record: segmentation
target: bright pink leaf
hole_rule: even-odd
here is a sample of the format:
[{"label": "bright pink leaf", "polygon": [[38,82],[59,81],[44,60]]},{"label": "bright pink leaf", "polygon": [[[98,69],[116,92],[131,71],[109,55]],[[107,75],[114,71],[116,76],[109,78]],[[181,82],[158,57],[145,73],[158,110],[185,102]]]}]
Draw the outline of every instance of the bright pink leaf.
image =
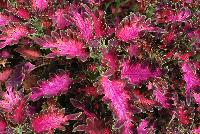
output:
[{"label": "bright pink leaf", "polygon": [[152,77],[152,78],[155,77],[159,77],[160,75],[160,69],[158,68],[157,67],[156,71],[152,71],[147,67],[143,68],[141,64],[137,63],[139,64],[132,64],[128,62],[124,62],[122,66],[123,67],[121,71],[121,76],[123,79],[126,78],[128,79],[130,83],[135,85],[141,83],[143,81],[145,81]]},{"label": "bright pink leaf", "polygon": [[49,0],[32,0],[32,4],[31,2],[32,6],[32,8],[35,10],[44,11],[48,6],[48,4]]},{"label": "bright pink leaf", "polygon": [[70,16],[67,16],[67,18],[68,18],[73,22],[80,32],[80,37],[86,40],[87,41],[91,40],[92,38],[93,40],[93,30],[92,19],[90,17],[86,17],[86,14],[85,16],[82,14],[78,12],[78,8],[77,5],[71,5]]},{"label": "bright pink leaf", "polygon": [[146,17],[144,16],[142,16],[138,14],[131,14],[131,15],[127,17],[122,21],[120,26],[117,28],[116,33],[115,32],[117,38],[121,40],[126,42],[134,39],[138,38],[140,33],[143,31],[153,32],[158,31],[156,32],[161,32],[162,30],[155,27],[150,26],[150,24],[149,20],[147,21],[145,21]]},{"label": "bright pink leaf", "polygon": [[187,104],[190,104],[190,100],[191,98],[190,94],[191,94],[190,92],[192,88],[199,86],[200,86],[200,78],[198,78],[198,76],[196,74],[195,69],[191,68],[194,67],[192,64],[193,63],[185,62],[182,64],[182,70],[184,74],[183,75],[183,79],[185,80],[186,84],[186,89],[185,94],[186,92],[186,98]]},{"label": "bright pink leaf", "polygon": [[123,124],[123,134],[127,134],[132,131],[131,130],[132,125],[131,122],[131,117],[130,113],[128,109],[128,101],[129,97],[127,93],[126,93],[124,89],[125,85],[125,82],[119,80],[111,81],[106,77],[102,77],[100,80],[101,85],[103,89],[104,98],[105,102],[106,100],[110,100],[112,102],[110,103],[111,109],[115,114],[117,118],[118,122],[116,125],[119,123],[119,124]]},{"label": "bright pink leaf", "polygon": [[2,28],[3,33],[4,34],[0,35],[0,40],[3,40],[3,42],[0,42],[0,49],[3,48],[8,45],[13,45],[17,43],[18,43],[18,41],[22,38],[27,36],[29,32],[27,28],[24,26],[17,24],[14,26],[13,26]]},{"label": "bright pink leaf", "polygon": [[32,127],[34,131],[34,132],[38,133],[47,132],[52,133],[54,129],[63,129],[64,127],[64,125],[68,124],[68,120],[74,120],[78,117],[79,117],[81,113],[78,113],[64,116],[64,109],[62,110],[58,109],[54,107],[50,107],[45,111],[44,111],[36,116],[31,120]]},{"label": "bright pink leaf", "polygon": [[167,103],[167,99],[162,92],[158,89],[157,89],[153,91],[154,97],[155,95],[155,100],[161,104],[164,108],[169,108],[169,104]]},{"label": "bright pink leaf", "polygon": [[[94,32],[95,36],[95,38],[99,38],[105,35],[106,33],[105,23],[104,16],[104,12],[99,10],[98,10],[96,14],[94,13],[93,12],[87,5],[83,4],[82,5],[85,9],[86,11],[89,15],[90,16],[92,17],[93,25]],[[99,17],[96,16],[98,15]]]},{"label": "bright pink leaf", "polygon": [[69,10],[65,9],[58,9],[52,17],[52,20],[54,24],[57,28],[63,29],[71,24],[70,23],[68,20],[64,18],[64,15],[68,13],[66,12]]},{"label": "bright pink leaf", "polygon": [[53,38],[47,37],[45,41],[45,39],[40,39],[38,38],[34,40],[38,43],[38,44],[44,48],[50,48],[52,49],[52,53],[49,54],[50,58],[52,55],[53,57],[58,56],[67,56],[67,58],[72,58],[77,57],[82,60],[86,60],[88,58],[88,54],[85,50],[85,42],[75,37],[73,37],[73,38],[66,35],[62,35],[61,38],[57,33],[53,33]]},{"label": "bright pink leaf", "polygon": [[199,106],[200,104],[200,93],[193,93],[193,96],[195,101]]},{"label": "bright pink leaf", "polygon": [[53,77],[46,81],[42,81],[39,85],[39,87],[36,87],[31,90],[33,90],[31,96],[30,95],[30,100],[34,101],[39,99],[40,98],[45,96],[46,97],[50,97],[60,95],[62,93],[67,92],[71,83],[71,80],[69,76],[66,72],[61,72],[59,73],[54,75]]},{"label": "bright pink leaf", "polygon": [[2,109],[4,111],[10,113],[8,112],[12,112],[13,108],[17,106],[18,106],[19,103],[22,98],[20,94],[16,91],[10,87],[7,87],[7,91],[2,93],[1,92],[2,100],[0,100],[0,109]]},{"label": "bright pink leaf", "polygon": [[9,24],[8,23],[10,22],[10,20],[9,16],[8,16],[4,14],[0,13],[0,26],[4,26]]},{"label": "bright pink leaf", "polygon": [[149,122],[146,120],[142,120],[144,121],[141,121],[137,129],[138,134],[148,134],[149,131],[147,127],[148,127]]}]

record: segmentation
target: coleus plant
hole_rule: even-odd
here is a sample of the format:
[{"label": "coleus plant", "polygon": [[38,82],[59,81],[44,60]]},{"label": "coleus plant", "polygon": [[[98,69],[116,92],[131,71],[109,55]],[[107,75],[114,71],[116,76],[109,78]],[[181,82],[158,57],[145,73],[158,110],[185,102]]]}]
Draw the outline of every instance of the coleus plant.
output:
[{"label": "coleus plant", "polygon": [[200,32],[199,2],[192,0],[155,1],[135,0],[130,1],[120,0],[85,0],[79,1],[55,0],[10,0],[0,2],[0,134],[7,134],[38,133],[59,134],[63,133],[68,134],[74,133],[103,134],[136,134],[159,133],[187,133],[196,134],[200,133],[199,123],[200,101],[200,63],[199,58]]}]

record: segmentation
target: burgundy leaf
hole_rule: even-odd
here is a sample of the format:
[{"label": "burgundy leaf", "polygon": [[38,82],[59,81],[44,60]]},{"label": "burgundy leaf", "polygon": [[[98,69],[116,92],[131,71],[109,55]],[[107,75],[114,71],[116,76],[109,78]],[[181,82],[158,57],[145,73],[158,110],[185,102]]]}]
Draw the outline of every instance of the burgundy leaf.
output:
[{"label": "burgundy leaf", "polygon": [[73,131],[73,132],[82,131],[83,131],[89,134],[111,134],[110,130],[108,130],[110,129],[106,127],[105,124],[102,124],[104,123],[96,118],[88,118],[86,121],[87,124],[85,125],[80,125],[74,128]]}]

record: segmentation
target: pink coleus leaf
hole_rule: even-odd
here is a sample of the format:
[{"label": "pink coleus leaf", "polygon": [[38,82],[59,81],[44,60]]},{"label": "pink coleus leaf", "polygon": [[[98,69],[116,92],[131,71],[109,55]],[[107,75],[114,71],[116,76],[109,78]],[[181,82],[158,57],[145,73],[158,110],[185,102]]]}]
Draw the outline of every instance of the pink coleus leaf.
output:
[{"label": "pink coleus leaf", "polygon": [[142,16],[138,14],[131,14],[131,15],[127,17],[122,21],[120,26],[117,27],[115,35],[118,39],[123,41],[127,42],[134,39],[138,38],[140,33],[143,31],[152,32],[161,32],[162,30],[155,27],[150,26],[150,21],[145,21],[146,17],[144,16]]},{"label": "pink coleus leaf", "polygon": [[40,98],[45,96],[46,97],[50,97],[60,95],[62,93],[63,93],[67,92],[71,83],[71,80],[68,74],[69,73],[63,72],[59,72],[61,73],[56,74],[51,78],[45,81],[42,81],[39,85],[39,87],[36,87],[31,90],[33,90],[31,95],[30,96],[30,100],[34,101],[40,99]]},{"label": "pink coleus leaf", "polygon": [[56,12],[51,16],[53,17],[51,17],[54,24],[57,28],[62,29],[63,29],[70,25],[70,21],[69,21],[66,19],[65,19],[64,15],[67,14],[68,10],[67,8],[63,8],[65,9],[60,9],[56,10]]},{"label": "pink coleus leaf", "polygon": [[195,128],[191,131],[192,133],[193,134],[199,134],[200,132],[200,126]]},{"label": "pink coleus leaf", "polygon": [[78,12],[78,8],[77,5],[71,5],[70,16],[67,16],[67,18],[68,18],[73,22],[80,32],[80,37],[87,41],[91,40],[92,38],[93,40],[94,34],[93,36],[93,31],[92,18],[88,16],[86,18],[86,14],[85,17],[82,12],[82,14]]},{"label": "pink coleus leaf", "polygon": [[23,19],[26,20],[30,19],[30,14],[28,10],[29,9],[25,9],[27,8],[21,6],[21,5],[17,7],[13,7],[11,3],[8,2],[8,9],[10,10],[6,10],[9,12],[17,16],[18,17]]},{"label": "pink coleus leaf", "polygon": [[32,6],[32,7],[34,10],[43,11],[48,7],[49,0],[31,0],[32,4],[31,2]]},{"label": "pink coleus leaf", "polygon": [[127,78],[130,83],[134,85],[141,83],[143,81],[145,81],[152,77],[152,78],[155,77],[159,77],[160,75],[160,70],[158,67],[155,71],[151,71],[148,67],[143,68],[141,64],[140,63],[136,64],[132,64],[126,61],[126,62],[123,63],[122,67],[123,67],[121,71],[121,78]]},{"label": "pink coleus leaf", "polygon": [[64,114],[64,109],[60,109],[53,107],[49,107],[48,109],[33,117],[33,119],[31,121],[32,127],[34,131],[34,132],[39,133],[47,132],[51,133],[55,130],[53,129],[63,129],[64,127],[64,125],[68,124],[69,119],[70,120],[74,120],[82,114],[80,113],[78,113],[67,115]]},{"label": "pink coleus leaf", "polygon": [[3,26],[8,25],[10,21],[10,20],[9,16],[6,15],[2,13],[0,13],[0,27]]},{"label": "pink coleus leaf", "polygon": [[137,129],[138,134],[148,134],[149,130],[147,127],[148,127],[149,122],[146,120],[142,120],[144,121],[141,121]]},{"label": "pink coleus leaf", "polygon": [[190,93],[192,88],[199,86],[200,86],[200,78],[197,77],[199,76],[197,76],[195,71],[197,70],[193,69],[193,67],[194,67],[192,63],[188,62],[185,62],[182,64],[183,78],[185,80],[186,84],[186,92],[185,90],[186,96],[186,101],[189,106],[191,97],[190,94],[192,93]]},{"label": "pink coleus leaf", "polygon": [[182,8],[177,14],[174,19],[174,21],[181,22],[185,21],[189,16],[190,18],[191,12],[188,8]]},{"label": "pink coleus leaf", "polygon": [[18,104],[22,98],[20,94],[11,87],[7,87],[7,91],[2,93],[1,92],[2,100],[0,100],[0,109],[2,109],[4,111],[10,113],[8,112],[12,112],[13,108],[18,105]]},{"label": "pink coleus leaf", "polygon": [[155,95],[155,100],[161,104],[164,108],[169,108],[169,103],[168,105],[167,99],[162,92],[158,89],[157,89],[153,91],[154,97]]},{"label": "pink coleus leaf", "polygon": [[0,42],[0,49],[3,48],[8,45],[11,46],[9,45],[13,45],[17,43],[18,43],[18,42],[21,38],[26,37],[29,33],[28,29],[26,27],[19,24],[14,24],[16,25],[2,28],[3,33],[4,34],[0,35],[0,40],[4,41],[2,42]]},{"label": "pink coleus leaf", "polygon": [[2,50],[1,52],[0,50],[0,59],[6,59],[11,58],[11,53],[10,52],[6,50]]},{"label": "pink coleus leaf", "polygon": [[38,44],[44,48],[50,48],[52,49],[52,53],[48,55],[51,56],[67,56],[67,58],[72,58],[77,57],[82,60],[86,60],[88,58],[88,54],[85,49],[85,42],[81,40],[76,37],[70,37],[67,35],[63,35],[61,36],[56,33],[54,33],[52,34],[53,38],[47,37],[49,38],[43,39],[36,38],[35,40]]},{"label": "pink coleus leaf", "polygon": [[4,119],[0,119],[0,133],[3,134],[7,134],[6,130],[7,126],[7,124]]},{"label": "pink coleus leaf", "polygon": [[185,125],[189,124],[189,119],[187,115],[187,111],[185,110],[183,106],[180,106],[178,109],[177,115],[178,115],[179,122],[183,125]]},{"label": "pink coleus leaf", "polygon": [[25,109],[26,105],[25,107],[26,103],[26,100],[25,99],[21,99],[18,105],[16,106],[15,107],[12,112],[13,113],[8,113],[8,116],[7,116],[9,120],[10,120],[14,123],[19,124],[23,123],[23,121],[24,121],[26,117]]},{"label": "pink coleus leaf", "polygon": [[102,87],[103,91],[104,96],[105,95],[103,99],[106,101],[106,100],[110,100],[111,101],[110,105],[112,110],[115,114],[118,121],[119,122],[115,125],[117,126],[117,124],[123,124],[123,134],[129,134],[127,133],[132,132],[131,129],[132,125],[131,120],[131,116],[129,110],[128,102],[129,96],[125,91],[124,86],[125,88],[125,82],[120,80],[116,80],[110,81],[107,76],[106,78],[105,76],[100,79],[100,83]]},{"label": "pink coleus leaf", "polygon": [[110,130],[105,125],[102,121],[97,119],[98,118],[88,118],[86,121],[87,124],[85,125],[80,125],[74,128],[73,131],[73,132],[82,131],[83,131],[89,134],[111,134]]},{"label": "pink coleus leaf", "polygon": [[4,69],[1,73],[0,71],[0,83],[4,82],[8,79],[11,74],[13,70],[14,69],[8,68]]},{"label": "pink coleus leaf", "polygon": [[40,51],[36,49],[29,47],[20,47],[16,49],[16,52],[20,53],[21,55],[22,56],[26,59],[36,59],[40,57],[41,55]]},{"label": "pink coleus leaf", "polygon": [[199,106],[200,104],[200,93],[193,93],[193,96],[195,101]]},{"label": "pink coleus leaf", "polygon": [[[99,38],[105,35],[106,33],[105,23],[104,16],[104,12],[99,10],[98,10],[96,14],[94,13],[93,12],[87,5],[83,4],[82,5],[85,9],[86,11],[89,15],[90,16],[92,17],[93,25],[94,32],[95,36],[95,38]],[[96,16],[98,15],[99,17]]]}]

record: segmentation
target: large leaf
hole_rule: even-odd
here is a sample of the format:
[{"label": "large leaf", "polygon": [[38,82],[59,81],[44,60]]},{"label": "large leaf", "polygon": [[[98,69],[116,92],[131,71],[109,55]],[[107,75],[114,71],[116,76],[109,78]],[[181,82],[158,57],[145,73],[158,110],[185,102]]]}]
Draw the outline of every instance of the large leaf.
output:
[{"label": "large leaf", "polygon": [[42,97],[50,97],[60,95],[62,93],[63,93],[67,92],[71,83],[71,80],[69,76],[66,72],[61,72],[57,74],[56,74],[51,78],[45,81],[43,81],[39,83],[39,87],[36,87],[31,90],[33,90],[31,96],[30,95],[30,100],[34,101],[37,100]]},{"label": "large leaf", "polygon": [[[127,134],[130,132],[132,132],[131,127],[132,127],[131,120],[131,116],[129,110],[128,101],[129,97],[127,93],[126,93],[124,89],[126,83],[120,80],[116,80],[110,81],[107,76],[106,78],[105,76],[100,79],[100,82],[103,89],[103,94],[105,95],[104,97],[104,101],[110,100],[111,101],[110,106],[111,110],[115,113],[117,120],[117,122],[115,126],[118,126],[119,124],[123,125],[122,132],[123,134]],[[121,127],[120,125],[119,127]]]},{"label": "large leaf", "polygon": [[128,62],[124,62],[122,66],[123,66],[122,70],[121,71],[121,77],[123,78],[127,78],[130,83],[134,85],[141,83],[142,81],[146,81],[147,80],[150,78],[156,77],[160,76],[160,70],[158,67],[155,71],[151,71],[146,65],[146,67],[142,67],[142,65],[138,63],[139,64],[132,64]]}]

